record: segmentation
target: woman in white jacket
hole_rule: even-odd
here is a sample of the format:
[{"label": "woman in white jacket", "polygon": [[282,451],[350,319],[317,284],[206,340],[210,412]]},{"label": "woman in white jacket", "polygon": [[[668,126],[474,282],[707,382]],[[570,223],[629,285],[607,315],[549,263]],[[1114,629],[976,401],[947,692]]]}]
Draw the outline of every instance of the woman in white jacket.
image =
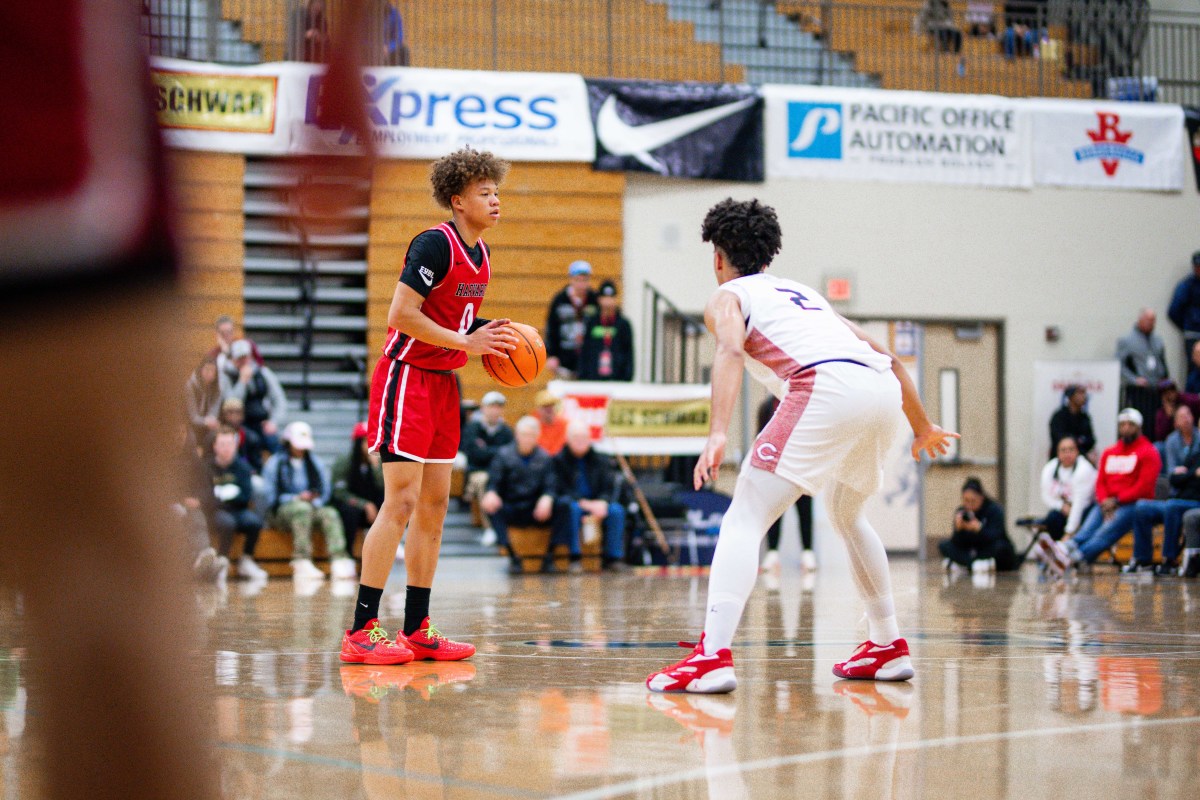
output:
[{"label": "woman in white jacket", "polygon": [[1078,446],[1074,439],[1068,436],[1059,441],[1057,448],[1057,457],[1052,459],[1044,466],[1041,476],[1041,491],[1043,501],[1049,509],[1047,516],[1040,522],[1053,539],[1060,540],[1064,534],[1071,537],[1079,527],[1085,513],[1094,501],[1097,472],[1090,462],[1080,457]]}]

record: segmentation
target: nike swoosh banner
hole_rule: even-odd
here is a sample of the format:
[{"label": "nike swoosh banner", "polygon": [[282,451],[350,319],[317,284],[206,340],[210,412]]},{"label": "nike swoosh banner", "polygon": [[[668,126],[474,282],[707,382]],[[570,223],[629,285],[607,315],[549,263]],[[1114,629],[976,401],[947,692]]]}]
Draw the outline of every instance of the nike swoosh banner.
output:
[{"label": "nike swoosh banner", "polygon": [[744,85],[646,81],[587,80],[588,98],[596,135],[595,169],[611,171],[643,171],[678,177],[760,182],[764,180],[763,97],[752,87]]}]

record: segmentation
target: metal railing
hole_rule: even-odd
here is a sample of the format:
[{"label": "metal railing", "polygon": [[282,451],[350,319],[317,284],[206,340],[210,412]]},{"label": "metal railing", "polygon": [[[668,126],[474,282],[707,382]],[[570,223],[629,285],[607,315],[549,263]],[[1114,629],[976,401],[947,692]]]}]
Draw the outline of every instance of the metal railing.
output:
[{"label": "metal railing", "polygon": [[645,282],[643,288],[643,330],[647,332],[643,345],[645,353],[642,360],[646,374],[639,377],[653,383],[700,383],[707,379],[703,369],[700,346],[706,331],[704,323],[700,316],[683,312],[649,282]]},{"label": "metal railing", "polygon": [[[213,60],[236,60],[253,51],[260,60],[324,60],[347,2],[369,3],[362,43],[368,63],[464,69],[577,72],[586,76],[758,83],[777,82],[1034,96],[1119,96],[1200,104],[1200,14],[1150,11],[1143,0],[1029,0],[1029,9],[973,0],[635,0],[390,0],[144,0],[143,32],[152,53]],[[229,49],[231,31],[253,46],[251,51]]]}]

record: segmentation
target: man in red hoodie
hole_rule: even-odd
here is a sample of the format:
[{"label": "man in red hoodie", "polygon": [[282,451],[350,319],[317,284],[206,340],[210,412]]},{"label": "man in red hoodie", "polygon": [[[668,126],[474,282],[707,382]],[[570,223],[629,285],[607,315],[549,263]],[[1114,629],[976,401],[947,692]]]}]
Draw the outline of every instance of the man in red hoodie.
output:
[{"label": "man in red hoodie", "polygon": [[1118,441],[1103,452],[1100,460],[1095,493],[1096,504],[1088,514],[1076,535],[1062,544],[1071,564],[1092,563],[1102,553],[1111,547],[1133,528],[1135,517],[1135,505],[1139,499],[1154,499],[1157,478],[1161,470],[1161,459],[1155,447],[1142,433],[1143,418],[1140,412],[1132,408],[1125,408],[1118,415]]}]

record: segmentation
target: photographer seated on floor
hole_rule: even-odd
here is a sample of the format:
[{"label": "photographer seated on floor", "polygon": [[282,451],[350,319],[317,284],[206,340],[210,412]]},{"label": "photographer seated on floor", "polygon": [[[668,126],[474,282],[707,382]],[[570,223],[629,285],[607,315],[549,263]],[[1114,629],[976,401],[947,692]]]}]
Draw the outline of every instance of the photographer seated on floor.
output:
[{"label": "photographer seated on floor", "polygon": [[962,504],[955,512],[953,533],[950,539],[939,543],[939,549],[944,559],[943,565],[947,569],[953,569],[955,565],[977,572],[1008,571],[1018,569],[1020,561],[1006,532],[1004,510],[1000,504],[986,495],[979,479],[972,476],[966,480],[962,488]]}]

